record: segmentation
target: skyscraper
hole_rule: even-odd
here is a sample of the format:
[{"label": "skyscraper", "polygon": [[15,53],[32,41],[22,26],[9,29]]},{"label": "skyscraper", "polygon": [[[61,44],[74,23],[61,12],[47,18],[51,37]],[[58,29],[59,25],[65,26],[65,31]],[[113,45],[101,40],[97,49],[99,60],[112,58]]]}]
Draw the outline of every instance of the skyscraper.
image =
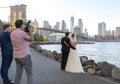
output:
[{"label": "skyscraper", "polygon": [[70,22],[71,27],[70,32],[74,32],[74,17],[72,16],[71,15]]},{"label": "skyscraper", "polygon": [[56,22],[56,24],[59,31],[60,29],[60,22]]},{"label": "skyscraper", "polygon": [[66,31],[64,32],[68,31],[66,29],[66,25],[65,20],[62,20],[62,31]]},{"label": "skyscraper", "polygon": [[59,30],[60,30],[60,22],[56,22],[56,26],[55,24],[54,29]]},{"label": "skyscraper", "polygon": [[74,33],[77,35],[75,36],[80,35],[80,29],[77,25],[74,29]]},{"label": "skyscraper", "polygon": [[48,21],[43,21],[43,26],[49,28],[49,26],[50,26]]},{"label": "skyscraper", "polygon": [[35,19],[33,23],[32,21],[32,25],[36,28],[40,27],[39,26],[39,24],[37,20]]},{"label": "skyscraper", "polygon": [[[47,35],[48,37],[50,33],[50,31],[47,31],[41,30],[41,35],[44,36],[45,36],[45,39]],[[51,28],[48,21],[43,21],[43,27],[47,28]]]},{"label": "skyscraper", "polygon": [[82,19],[78,19],[78,27],[80,28],[81,32],[82,34],[83,32],[83,24]]},{"label": "skyscraper", "polygon": [[116,36],[120,35],[120,27],[116,27]]},{"label": "skyscraper", "polygon": [[86,29],[85,27],[85,36],[88,37],[87,27]]},{"label": "skyscraper", "polygon": [[102,23],[98,23],[98,35],[105,36],[106,34],[106,23],[104,22],[100,22]]}]

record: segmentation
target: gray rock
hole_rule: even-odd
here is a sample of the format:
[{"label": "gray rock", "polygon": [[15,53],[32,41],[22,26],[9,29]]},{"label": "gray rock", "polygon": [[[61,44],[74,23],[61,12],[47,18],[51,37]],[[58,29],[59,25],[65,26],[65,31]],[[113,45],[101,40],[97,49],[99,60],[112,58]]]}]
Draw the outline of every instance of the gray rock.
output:
[{"label": "gray rock", "polygon": [[92,75],[96,74],[95,73],[95,69],[94,68],[91,68],[87,69],[87,72]]},{"label": "gray rock", "polygon": [[56,60],[58,60],[62,58],[62,54],[60,53],[61,54],[57,54],[55,57]]},{"label": "gray rock", "polygon": [[42,52],[42,49],[38,44],[35,48],[36,51],[41,52]]},{"label": "gray rock", "polygon": [[95,61],[94,63],[94,60],[88,60],[82,63],[84,65],[82,66],[94,65]]},{"label": "gray rock", "polygon": [[54,51],[52,53],[54,56],[58,54],[56,53],[58,52]]},{"label": "gray rock", "polygon": [[112,77],[115,79],[120,79],[120,68],[113,68],[112,73]]},{"label": "gray rock", "polygon": [[88,61],[88,57],[86,56],[80,56],[80,60],[82,64],[87,61]]},{"label": "gray rock", "polygon": [[56,61],[61,62],[62,58],[61,58]]},{"label": "gray rock", "polygon": [[104,76],[103,72],[100,70],[96,70],[95,73],[96,75],[100,76]]},{"label": "gray rock", "polygon": [[40,45],[40,43],[38,42],[34,42],[29,45],[33,48],[37,48],[35,47]]},{"label": "gray rock", "polygon": [[35,49],[36,45],[36,42],[35,44],[34,42],[30,44],[30,48],[31,47]]},{"label": "gray rock", "polygon": [[42,54],[50,58],[51,57],[53,56],[52,52],[49,51],[45,49],[43,49],[42,52]]},{"label": "gray rock", "polygon": [[98,65],[102,72],[105,77],[109,77],[112,78],[112,72],[113,68],[117,67],[116,66],[108,63],[109,62],[101,62],[99,63],[98,64]]}]

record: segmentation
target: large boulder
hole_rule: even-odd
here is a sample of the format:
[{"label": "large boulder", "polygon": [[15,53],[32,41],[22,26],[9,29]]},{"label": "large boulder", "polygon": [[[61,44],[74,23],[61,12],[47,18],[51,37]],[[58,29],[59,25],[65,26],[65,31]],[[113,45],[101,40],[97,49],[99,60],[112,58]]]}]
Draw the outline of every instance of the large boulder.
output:
[{"label": "large boulder", "polygon": [[56,61],[61,62],[62,58],[61,58]]},{"label": "large boulder", "polygon": [[45,49],[43,49],[42,52],[42,54],[48,57],[52,57],[53,56],[52,52],[49,51]]},{"label": "large boulder", "polygon": [[87,71],[89,74],[94,75],[95,73],[95,69],[93,68],[88,68]]},{"label": "large boulder", "polygon": [[42,49],[38,44],[35,48],[36,51],[41,52],[42,52]]},{"label": "large boulder", "polygon": [[112,77],[115,79],[120,79],[120,68],[113,68],[112,73]]},{"label": "large boulder", "polygon": [[95,75],[102,76],[104,76],[103,72],[99,69],[96,69],[95,71]]},{"label": "large boulder", "polygon": [[88,57],[86,56],[80,56],[80,60],[82,64],[87,61],[88,61]]},{"label": "large boulder", "polygon": [[56,60],[62,59],[62,54],[60,53],[59,55],[58,53],[55,57]]},{"label": "large boulder", "polygon": [[37,51],[40,52],[42,52],[42,48],[40,47],[40,43],[38,42],[34,42],[29,45]]},{"label": "large boulder", "polygon": [[94,60],[88,60],[82,63],[84,64],[81,65],[86,66],[93,65],[95,63]]},{"label": "large boulder", "polygon": [[55,57],[57,54],[57,52],[56,51],[52,51],[52,53]]},{"label": "large boulder", "polygon": [[34,42],[30,44],[30,48],[31,47],[35,49],[36,45],[37,46],[39,45],[35,43],[37,42]]},{"label": "large boulder", "polygon": [[102,72],[105,77],[109,77],[112,78],[112,72],[113,68],[116,68],[116,66],[108,63],[109,62],[100,62],[99,61],[98,66],[101,70]]}]

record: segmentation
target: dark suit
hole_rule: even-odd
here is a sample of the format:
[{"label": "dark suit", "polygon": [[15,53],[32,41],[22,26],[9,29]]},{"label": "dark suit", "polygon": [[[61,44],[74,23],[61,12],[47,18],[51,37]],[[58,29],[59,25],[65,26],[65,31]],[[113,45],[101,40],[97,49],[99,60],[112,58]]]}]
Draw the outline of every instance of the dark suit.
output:
[{"label": "dark suit", "polygon": [[[70,39],[69,38],[65,36],[65,38],[64,36],[61,40],[62,50],[61,48],[62,54],[61,68],[63,70],[65,70],[66,62],[67,64],[67,59],[69,54],[70,48],[74,49],[76,48],[72,46],[70,42]],[[64,43],[66,42],[68,45],[68,46]]]}]

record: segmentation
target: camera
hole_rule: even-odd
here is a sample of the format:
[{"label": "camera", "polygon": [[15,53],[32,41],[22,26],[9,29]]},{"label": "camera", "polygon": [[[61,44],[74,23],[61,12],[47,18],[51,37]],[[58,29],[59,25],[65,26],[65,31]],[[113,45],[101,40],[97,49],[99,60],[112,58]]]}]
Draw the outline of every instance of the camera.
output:
[{"label": "camera", "polygon": [[25,28],[25,32],[29,32],[29,28],[31,28],[30,24],[31,22],[31,20],[29,20],[26,24]]}]

